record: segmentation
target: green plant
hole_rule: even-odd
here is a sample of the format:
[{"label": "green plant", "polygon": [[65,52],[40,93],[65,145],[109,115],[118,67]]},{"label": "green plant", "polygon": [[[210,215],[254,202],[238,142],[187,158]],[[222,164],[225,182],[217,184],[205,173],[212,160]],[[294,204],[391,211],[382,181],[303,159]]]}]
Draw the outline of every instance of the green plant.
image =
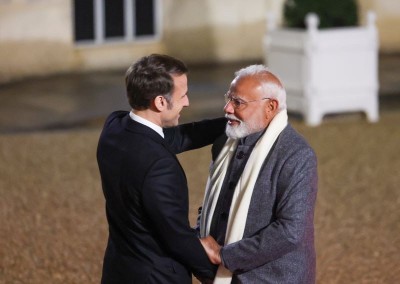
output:
[{"label": "green plant", "polygon": [[319,28],[339,27],[350,26],[356,26],[358,23],[358,6],[356,0],[286,0],[284,4],[284,22],[287,27],[301,28],[305,28],[305,18],[308,13],[312,12],[318,15],[319,19]]}]

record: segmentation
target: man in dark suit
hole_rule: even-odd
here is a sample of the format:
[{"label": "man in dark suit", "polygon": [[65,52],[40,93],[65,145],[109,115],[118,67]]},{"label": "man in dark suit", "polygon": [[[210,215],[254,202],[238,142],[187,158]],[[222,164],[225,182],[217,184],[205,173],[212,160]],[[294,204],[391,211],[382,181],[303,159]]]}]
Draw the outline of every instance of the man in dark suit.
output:
[{"label": "man in dark suit", "polygon": [[302,136],[293,129],[288,122],[286,110],[286,93],[279,79],[263,65],[253,65],[237,71],[226,96],[226,104],[224,108],[228,122],[225,135],[212,147],[213,161],[200,220],[201,236],[211,234],[222,247],[219,253],[222,263],[219,267],[214,283],[288,283],[309,284],[315,282],[315,257],[313,220],[317,188],[317,163],[315,153]]},{"label": "man in dark suit", "polygon": [[116,111],[107,118],[98,143],[97,157],[106,204],[106,213],[109,226],[109,236],[103,264],[102,283],[192,283],[190,271],[198,278],[214,278],[215,266],[210,261],[203,246],[208,250],[214,243],[211,237],[199,239],[195,230],[191,228],[188,219],[188,191],[186,177],[175,154],[210,144],[224,131],[226,119],[222,118],[177,126],[181,110],[189,104],[187,93],[187,68],[182,62],[169,56],[153,54],[140,59],[129,68],[126,74],[127,95],[133,111]]}]

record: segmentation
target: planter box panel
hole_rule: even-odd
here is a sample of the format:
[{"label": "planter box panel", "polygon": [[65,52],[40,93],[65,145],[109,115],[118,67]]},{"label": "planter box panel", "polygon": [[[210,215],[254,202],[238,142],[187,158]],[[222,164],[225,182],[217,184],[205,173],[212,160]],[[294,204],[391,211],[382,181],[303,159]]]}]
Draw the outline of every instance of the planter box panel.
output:
[{"label": "planter box panel", "polygon": [[281,30],[277,31],[271,31],[271,40],[273,37],[273,41],[264,43],[271,46],[271,48],[281,49],[298,50],[300,53],[304,48],[303,44],[306,38],[306,36],[303,32],[299,31],[294,31]]},{"label": "planter box panel", "polygon": [[377,73],[376,59],[373,53],[367,51],[347,50],[347,51],[328,53],[330,52],[316,53],[313,59],[310,63],[311,77],[313,81],[310,83],[321,88],[338,88],[345,89],[358,87],[361,88],[377,88]]},{"label": "planter box panel", "polygon": [[269,30],[264,39],[265,61],[269,68],[282,80],[287,92],[287,110],[301,113],[304,117],[307,124],[314,126],[320,124],[324,115],[328,113],[339,113],[351,111],[362,111],[366,113],[369,121],[375,123],[378,119],[378,36],[374,21],[370,20],[367,27],[361,27],[318,30],[316,26],[310,27],[306,30],[280,29]]},{"label": "planter box panel", "polygon": [[[303,89],[303,83],[305,78],[302,78],[305,74],[303,66],[304,66],[304,57],[300,54],[296,53],[284,52],[275,51],[268,61],[267,66],[275,73],[280,77],[287,88],[294,88],[298,90]],[[284,73],[284,78],[279,76]]]},{"label": "planter box panel", "polygon": [[375,39],[371,34],[370,30],[362,27],[357,28],[352,28],[332,29],[319,31],[313,40],[316,49],[324,49],[329,50],[333,49],[335,50],[342,49],[353,49],[355,48],[359,50],[362,49],[374,49],[372,43],[375,43]]}]

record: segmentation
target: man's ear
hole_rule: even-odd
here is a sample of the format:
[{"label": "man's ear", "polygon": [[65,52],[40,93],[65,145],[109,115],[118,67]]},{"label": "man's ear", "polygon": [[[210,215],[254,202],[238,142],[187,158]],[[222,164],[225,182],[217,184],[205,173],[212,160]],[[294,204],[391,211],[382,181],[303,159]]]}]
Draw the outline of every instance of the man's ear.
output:
[{"label": "man's ear", "polygon": [[273,112],[277,111],[278,107],[279,107],[279,103],[278,101],[274,99],[270,99],[268,102],[266,108],[267,106],[267,111],[269,112]]},{"label": "man's ear", "polygon": [[269,123],[277,113],[278,111],[279,103],[278,101],[274,99],[270,99],[266,105],[265,108],[265,115],[269,125]]},{"label": "man's ear", "polygon": [[163,96],[159,95],[161,96],[157,96],[152,102],[153,104],[155,109],[160,112],[167,108],[167,103],[166,99]]},{"label": "man's ear", "polygon": [[269,100],[269,106],[270,110],[274,111],[274,112],[278,110],[279,106],[279,102],[276,100]]}]

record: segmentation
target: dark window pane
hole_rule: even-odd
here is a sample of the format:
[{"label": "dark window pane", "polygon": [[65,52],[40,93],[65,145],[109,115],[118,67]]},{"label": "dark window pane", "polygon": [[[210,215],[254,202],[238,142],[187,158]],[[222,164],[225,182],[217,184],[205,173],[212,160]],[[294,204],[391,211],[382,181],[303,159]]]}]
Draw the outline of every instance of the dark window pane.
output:
[{"label": "dark window pane", "polygon": [[135,35],[137,36],[146,35],[154,35],[155,31],[154,10],[154,0],[136,0],[136,7],[135,11],[136,27]]},{"label": "dark window pane", "polygon": [[74,0],[74,25],[75,41],[86,40],[94,40],[94,17],[93,0]]},{"label": "dark window pane", "polygon": [[116,37],[124,37],[124,9],[123,0],[105,0],[105,38]]}]

